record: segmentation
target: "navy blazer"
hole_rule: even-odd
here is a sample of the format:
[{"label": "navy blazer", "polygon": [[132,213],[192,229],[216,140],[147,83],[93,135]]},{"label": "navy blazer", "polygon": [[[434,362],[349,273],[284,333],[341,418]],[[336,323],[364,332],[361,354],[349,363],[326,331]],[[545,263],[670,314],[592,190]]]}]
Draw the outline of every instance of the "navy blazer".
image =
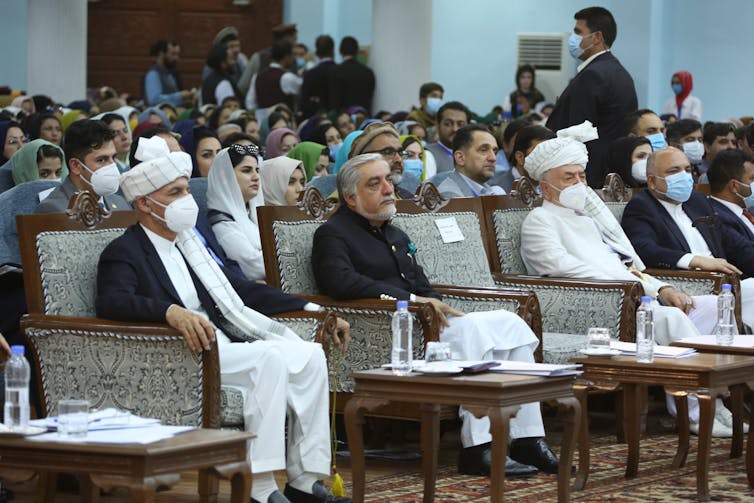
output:
[{"label": "navy blazer", "polygon": [[590,120],[598,130],[599,138],[585,144],[589,154],[589,161],[586,168],[587,183],[594,188],[602,188],[606,174],[610,172],[610,167],[603,164],[610,143],[615,139],[624,136],[623,123],[625,117],[638,109],[638,101],[632,77],[610,51],[598,56],[574,77],[558,99],[546,125],[552,132]]},{"label": "navy blazer", "polygon": [[366,219],[342,205],[337,212],[315,231],[313,240],[312,263],[317,284],[320,291],[337,299],[378,298],[384,294],[400,300],[408,300],[411,294],[429,297],[442,298],[432,288],[421,267],[417,264],[410,246],[410,239],[402,230],[388,223],[379,228],[372,227]]},{"label": "navy blazer", "polygon": [[[98,316],[119,321],[166,322],[165,314],[170,304],[183,304],[168,275],[156,250],[140,225],[136,224],[128,228],[123,235],[111,242],[101,254],[98,267],[95,307]],[[244,279],[223,269],[229,281],[246,305],[266,315],[270,315],[302,309],[307,302],[274,288]],[[189,269],[201,303],[213,323],[220,328],[225,324],[211,297],[193,272]]]},{"label": "navy blazer", "polygon": [[[683,255],[690,253],[690,248],[681,231],[661,203],[645,188],[629,201],[623,214],[621,224],[637,252],[647,267],[673,269]],[[736,236],[732,229],[723,224],[705,195],[694,191],[689,200],[682,204],[683,210],[693,222],[697,222],[697,228],[715,257],[724,258],[743,271],[743,277],[754,276],[754,254],[742,238]]]}]

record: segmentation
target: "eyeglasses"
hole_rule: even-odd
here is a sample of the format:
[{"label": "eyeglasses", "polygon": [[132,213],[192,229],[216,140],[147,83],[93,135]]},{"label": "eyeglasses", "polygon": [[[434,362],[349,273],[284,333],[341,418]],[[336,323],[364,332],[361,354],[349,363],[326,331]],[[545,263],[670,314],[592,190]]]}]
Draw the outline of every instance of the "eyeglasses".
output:
[{"label": "eyeglasses", "polygon": [[9,145],[14,145],[19,144],[23,145],[29,141],[29,136],[24,136],[26,137],[7,137],[5,142]]},{"label": "eyeglasses", "polygon": [[238,154],[243,156],[247,155],[255,157],[259,156],[259,149],[256,145],[252,145],[232,144],[229,148]]},{"label": "eyeglasses", "polygon": [[392,160],[397,153],[403,160],[408,159],[409,153],[404,150],[399,150],[392,147],[387,147],[378,151],[370,152],[368,153],[377,153],[383,156],[387,160]]}]

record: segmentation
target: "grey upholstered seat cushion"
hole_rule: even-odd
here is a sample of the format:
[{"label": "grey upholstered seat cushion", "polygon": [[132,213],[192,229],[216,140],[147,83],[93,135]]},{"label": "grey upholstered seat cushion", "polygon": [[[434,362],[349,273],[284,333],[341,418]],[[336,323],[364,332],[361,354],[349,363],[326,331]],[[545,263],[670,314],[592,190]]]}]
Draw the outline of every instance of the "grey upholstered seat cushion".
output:
[{"label": "grey upholstered seat cushion", "polygon": [[[421,265],[431,284],[477,287],[490,287],[494,286],[481,234],[480,222],[475,212],[457,212],[438,214],[397,214],[392,223],[403,230],[417,246],[417,262]],[[451,243],[444,243],[435,221],[450,218],[455,219],[464,237],[462,241]]]},{"label": "grey upholstered seat cushion", "polygon": [[497,210],[493,212],[493,223],[495,230],[497,248],[497,252],[501,266],[501,272],[504,274],[526,274],[526,269],[521,256],[521,229],[523,222],[530,210],[529,208],[515,208],[517,209]]}]

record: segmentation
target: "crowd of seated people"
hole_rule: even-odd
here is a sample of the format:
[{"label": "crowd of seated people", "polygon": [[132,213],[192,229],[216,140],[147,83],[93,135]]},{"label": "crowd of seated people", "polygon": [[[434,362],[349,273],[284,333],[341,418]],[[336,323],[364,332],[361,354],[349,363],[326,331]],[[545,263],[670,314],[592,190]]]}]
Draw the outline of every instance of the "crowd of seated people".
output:
[{"label": "crowd of seated people", "polygon": [[[607,144],[602,165],[618,174],[629,188],[643,189],[626,208],[622,222],[602,220],[605,215],[583,173],[589,158],[583,144],[594,139],[548,129],[548,114],[554,109],[534,85],[536,69],[526,64],[516,72],[516,89],[487,114],[474,113],[461,100],[445,101],[443,86],[429,81],[419,89],[419,105],[409,110],[371,111],[375,75],[357,59],[358,43],[346,36],[339,45],[343,63],[334,63],[334,40],[325,34],[317,38],[315,55],[293,57],[296,40],[295,24],[276,27],[274,45],[247,58],[241,52],[237,29],[224,29],[208,53],[201,91],[182,90],[173,71],[178,60],[177,42],[159,41],[153,48],[154,64],[145,75],[142,99],[120,95],[110,87],[94,90],[87,99],[63,105],[48,96],[19,94],[0,114],[0,167],[1,192],[34,180],[59,180],[60,186],[39,193],[38,213],[63,212],[72,193],[92,190],[108,211],[135,210],[151,225],[170,224],[165,204],[152,199],[153,192],[123,190],[122,180],[147,178],[145,162],[155,158],[148,139],[161,138],[159,158],[183,151],[183,169],[165,182],[165,187],[184,177],[206,179],[206,211],[194,222],[202,242],[217,247],[221,263],[250,282],[263,282],[265,274],[256,208],[263,205],[294,205],[306,185],[324,177],[345,178],[339,170],[354,171],[348,159],[365,154],[387,182],[379,187],[385,198],[411,197],[419,183],[432,180],[447,197],[507,194],[520,177],[531,177],[546,202],[527,222],[521,251],[530,273],[588,278],[623,279],[644,268],[691,269],[740,274],[744,323],[754,329],[754,216],[754,123],[750,118],[702,123],[699,99],[690,95],[691,79],[689,72],[677,72],[670,81],[678,99],[671,100],[661,115],[651,109],[637,109],[623,117],[623,135]],[[709,299],[692,298],[657,280],[644,277],[645,292],[660,300],[669,320],[666,331],[677,325],[709,330]],[[600,272],[585,266],[584,236],[571,243],[565,224],[559,236],[551,231],[562,219],[587,226],[613,267]],[[544,443],[545,464],[538,466],[536,456],[521,456],[524,467],[509,459],[510,474],[554,469],[550,451]],[[285,494],[293,501],[299,489],[308,493],[317,480],[309,473]],[[732,431],[729,415],[717,415],[714,434],[727,437]],[[3,317],[16,320],[0,327],[14,336],[21,312]],[[267,478],[258,493],[266,500],[275,489]],[[716,216],[715,223],[702,228],[694,223],[704,216]],[[581,219],[585,211],[600,223],[595,229]],[[695,184],[710,184],[711,196],[693,190]],[[485,473],[484,463],[474,459],[472,472]],[[346,208],[358,214],[353,191]]]}]

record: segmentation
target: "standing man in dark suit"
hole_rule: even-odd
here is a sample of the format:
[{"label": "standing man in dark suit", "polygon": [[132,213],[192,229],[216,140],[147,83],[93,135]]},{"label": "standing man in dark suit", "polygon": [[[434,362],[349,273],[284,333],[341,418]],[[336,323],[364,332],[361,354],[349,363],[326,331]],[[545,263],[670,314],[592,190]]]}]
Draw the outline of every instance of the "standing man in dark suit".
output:
[{"label": "standing man in dark suit", "polygon": [[116,150],[113,141],[115,134],[105,123],[97,120],[84,119],[72,123],[67,130],[63,145],[69,176],[37,206],[35,213],[53,213],[64,212],[68,207],[70,198],[77,192],[87,190],[99,196],[101,205],[106,209],[112,211],[126,211],[132,209],[124,198],[116,194],[119,187],[120,172],[115,163]]},{"label": "standing man in dark suit", "polygon": [[610,51],[617,34],[617,27],[611,12],[601,7],[589,7],[581,10],[574,15],[576,24],[569,40],[569,49],[573,57],[581,61],[577,74],[560,96],[546,124],[549,129],[556,131],[590,120],[598,129],[599,139],[587,143],[589,162],[586,169],[587,183],[594,188],[602,188],[607,167],[603,167],[603,158],[611,141],[623,135],[621,130],[624,118],[639,107],[632,77]]},{"label": "standing man in dark suit", "polygon": [[334,72],[333,86],[331,91],[335,101],[335,108],[342,110],[355,105],[364,107],[367,111],[371,111],[372,103],[375,87],[375,76],[371,69],[357,60],[359,44],[355,37],[347,36],[341,40],[339,51],[344,61],[337,66]]},{"label": "standing man in dark suit", "polygon": [[304,72],[301,93],[301,106],[303,114],[303,118],[307,118],[319,112],[327,112],[334,107],[334,98],[331,92],[336,65],[334,61],[334,40],[328,35],[320,35],[315,42],[315,51],[319,61],[318,65]]},{"label": "standing man in dark suit", "polygon": [[742,313],[745,325],[754,325],[754,254],[741,237],[734,234],[732,229],[719,223],[719,219],[706,196],[693,190],[690,163],[684,153],[673,146],[650,154],[647,164],[647,188],[632,198],[626,206],[621,223],[634,248],[647,267],[671,269],[696,269],[742,275],[741,288]]}]

